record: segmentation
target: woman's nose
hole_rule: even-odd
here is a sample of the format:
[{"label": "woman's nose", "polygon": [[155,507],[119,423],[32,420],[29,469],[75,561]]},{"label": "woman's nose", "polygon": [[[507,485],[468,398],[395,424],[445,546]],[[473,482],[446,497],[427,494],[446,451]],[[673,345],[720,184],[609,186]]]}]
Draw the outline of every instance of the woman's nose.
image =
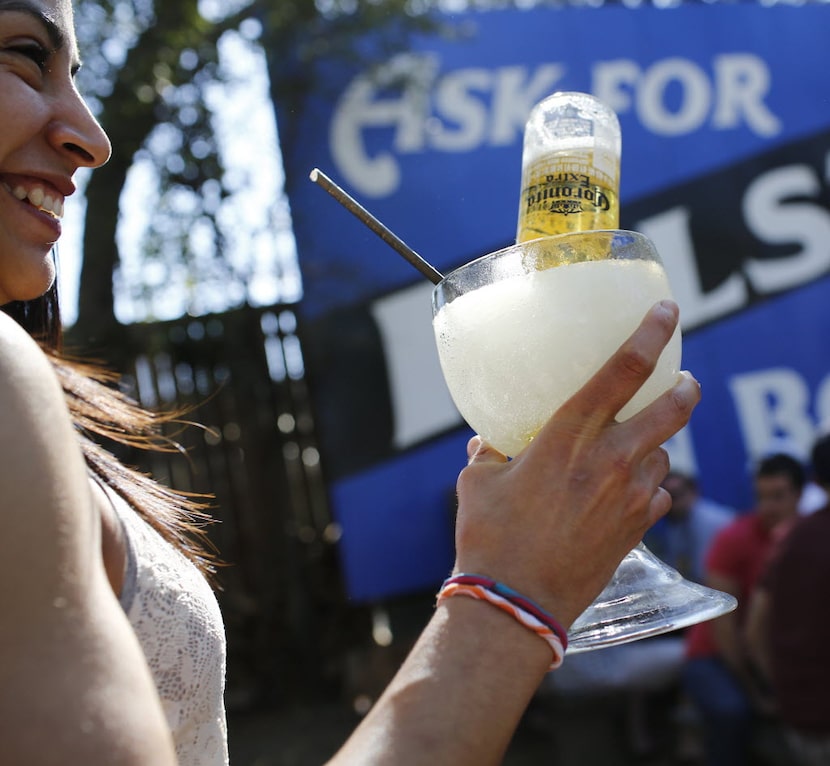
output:
[{"label": "woman's nose", "polygon": [[66,100],[61,102],[61,107],[51,123],[49,141],[61,152],[70,155],[77,167],[98,167],[106,163],[111,154],[111,144],[106,134],[72,83],[64,92]]}]

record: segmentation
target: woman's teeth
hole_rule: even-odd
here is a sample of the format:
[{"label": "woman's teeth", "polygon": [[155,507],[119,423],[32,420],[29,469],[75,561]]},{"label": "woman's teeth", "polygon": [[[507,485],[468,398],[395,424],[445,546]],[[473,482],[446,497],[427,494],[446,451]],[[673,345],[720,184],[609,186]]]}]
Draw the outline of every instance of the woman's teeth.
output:
[{"label": "woman's teeth", "polygon": [[57,218],[61,218],[64,213],[64,206],[63,199],[58,196],[54,197],[48,194],[40,187],[35,187],[28,192],[23,186],[10,187],[7,183],[2,185],[18,199],[22,201],[26,200],[37,208],[52,215]]}]

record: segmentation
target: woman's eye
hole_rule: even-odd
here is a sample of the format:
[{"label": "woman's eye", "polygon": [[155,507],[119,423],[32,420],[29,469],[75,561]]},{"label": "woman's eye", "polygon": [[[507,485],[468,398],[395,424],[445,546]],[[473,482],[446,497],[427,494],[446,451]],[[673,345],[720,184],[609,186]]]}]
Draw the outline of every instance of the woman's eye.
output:
[{"label": "woman's eye", "polygon": [[23,45],[13,46],[6,50],[25,56],[34,62],[41,71],[45,70],[46,68],[50,52],[40,45],[35,43]]}]

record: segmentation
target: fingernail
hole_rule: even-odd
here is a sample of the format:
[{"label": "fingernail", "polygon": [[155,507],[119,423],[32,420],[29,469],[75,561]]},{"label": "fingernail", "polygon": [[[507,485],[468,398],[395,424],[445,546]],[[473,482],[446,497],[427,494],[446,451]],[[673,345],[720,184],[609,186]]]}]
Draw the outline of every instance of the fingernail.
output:
[{"label": "fingernail", "polygon": [[467,448],[468,464],[473,461],[481,449],[483,441],[479,435],[476,435],[470,439],[467,444]]},{"label": "fingernail", "polygon": [[697,399],[699,399],[701,395],[701,387],[699,381],[688,371],[680,371],[677,376],[676,387],[685,395],[690,395]]},{"label": "fingernail", "polygon": [[701,388],[699,381],[692,375],[692,373],[686,370],[682,370],[678,374],[677,382],[679,383],[684,380],[689,382],[699,389]]},{"label": "fingernail", "polygon": [[658,305],[665,311],[675,317],[679,316],[679,308],[677,304],[673,300],[665,299],[660,301]]}]

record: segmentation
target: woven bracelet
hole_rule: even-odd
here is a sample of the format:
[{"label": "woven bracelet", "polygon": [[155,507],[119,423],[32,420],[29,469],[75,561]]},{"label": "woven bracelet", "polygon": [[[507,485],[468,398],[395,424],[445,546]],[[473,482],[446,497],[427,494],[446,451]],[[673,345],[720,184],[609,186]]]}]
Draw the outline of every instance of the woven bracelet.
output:
[{"label": "woven bracelet", "polygon": [[523,626],[533,632],[547,643],[553,655],[553,659],[548,670],[554,670],[562,664],[565,652],[565,647],[560,637],[551,627],[540,620],[534,615],[512,601],[491,589],[479,584],[468,584],[451,581],[455,578],[449,578],[442,587],[437,596],[436,606],[440,604],[447,599],[456,596],[464,596],[487,602],[508,614]]},{"label": "woven bracelet", "polygon": [[478,585],[504,598],[512,604],[529,613],[546,626],[557,636],[565,649],[567,649],[568,643],[567,632],[555,618],[541,606],[529,598],[524,596],[508,586],[483,575],[464,573],[460,573],[446,579],[442,585],[442,589],[450,584]]}]

